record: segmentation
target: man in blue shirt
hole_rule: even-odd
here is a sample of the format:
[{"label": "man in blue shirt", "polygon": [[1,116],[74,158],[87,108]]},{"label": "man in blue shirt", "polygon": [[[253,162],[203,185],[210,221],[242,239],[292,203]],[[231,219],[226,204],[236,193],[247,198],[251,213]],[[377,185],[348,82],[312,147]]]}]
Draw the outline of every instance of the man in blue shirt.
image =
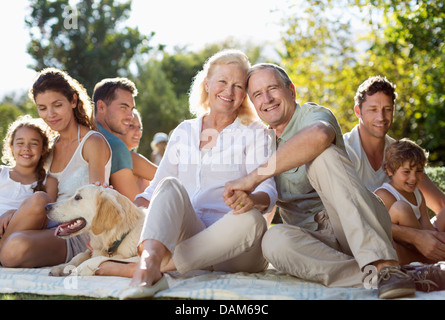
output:
[{"label": "man in blue shirt", "polygon": [[112,165],[111,170],[110,183],[117,191],[126,196],[132,201],[134,201],[135,196],[140,193],[133,174],[133,167],[131,153],[123,141],[113,133],[127,134],[133,117],[133,110],[135,106],[134,98],[137,94],[137,90],[133,82],[125,78],[111,78],[109,79],[104,79],[95,86],[93,94],[93,100],[95,104],[95,118],[98,126],[98,130],[105,136],[112,150]]}]

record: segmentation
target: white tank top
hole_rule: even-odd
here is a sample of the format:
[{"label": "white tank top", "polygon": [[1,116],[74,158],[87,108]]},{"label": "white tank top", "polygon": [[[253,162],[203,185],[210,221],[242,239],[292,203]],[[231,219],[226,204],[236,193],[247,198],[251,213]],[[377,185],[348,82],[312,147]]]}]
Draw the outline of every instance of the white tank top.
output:
[{"label": "white tank top", "polygon": [[[80,142],[80,131],[79,134],[79,144],[70,161],[63,171],[55,173],[51,171],[47,172],[58,180],[58,201],[67,199],[72,196],[79,187],[89,184],[89,169],[88,162],[82,157],[82,151],[86,140],[93,134],[100,134],[98,131],[90,130]],[[111,155],[105,167],[105,181],[108,182],[110,177],[111,163]],[[51,152],[48,168],[50,168],[53,160],[53,155]]]},{"label": "white tank top", "polygon": [[10,167],[1,165],[0,178],[0,215],[4,214],[8,210],[18,209],[22,202],[27,198],[34,193],[33,188],[36,184],[36,182],[28,185],[25,185],[19,182],[15,181],[10,178]]},{"label": "white tank top", "polygon": [[380,189],[384,189],[388,191],[392,194],[393,194],[396,199],[399,200],[407,202],[412,208],[414,212],[417,219],[420,219],[421,214],[420,211],[420,206],[422,201],[422,197],[419,190],[417,188],[414,190],[414,194],[416,199],[417,205],[414,205],[409,201],[401,194],[390,184],[385,182],[381,187],[376,190]]}]

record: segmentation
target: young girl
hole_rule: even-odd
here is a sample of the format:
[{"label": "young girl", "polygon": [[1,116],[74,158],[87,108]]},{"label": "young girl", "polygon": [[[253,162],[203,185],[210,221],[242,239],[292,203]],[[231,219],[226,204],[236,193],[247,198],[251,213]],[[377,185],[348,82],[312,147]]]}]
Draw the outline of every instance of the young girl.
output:
[{"label": "young girl", "polygon": [[[47,226],[48,220],[45,214],[35,209],[37,202],[49,203],[56,200],[57,192],[57,180],[51,177],[47,177],[44,165],[49,153],[49,142],[48,131],[43,122],[26,115],[20,117],[10,125],[4,141],[2,161],[8,165],[0,165],[0,237],[0,247],[9,235],[16,231],[34,229],[42,229]],[[21,219],[21,215],[26,215],[26,219]]]},{"label": "young girl", "polygon": [[[427,161],[427,153],[419,146],[413,142],[407,139],[402,139],[392,144],[386,148],[385,155],[385,168],[390,179],[390,183],[385,183],[379,188],[375,192],[383,201],[390,214],[392,223],[398,225],[419,229],[436,231],[431,223],[428,215],[426,203],[422,193],[417,187],[423,177],[424,171]],[[395,247],[402,261],[407,253],[406,248],[401,244],[395,243]]]}]

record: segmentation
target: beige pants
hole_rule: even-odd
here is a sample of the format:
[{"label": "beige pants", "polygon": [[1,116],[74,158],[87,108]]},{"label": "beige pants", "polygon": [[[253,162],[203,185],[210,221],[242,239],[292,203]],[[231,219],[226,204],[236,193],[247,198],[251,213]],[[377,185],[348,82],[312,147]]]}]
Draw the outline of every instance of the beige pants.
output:
[{"label": "beige pants", "polygon": [[141,242],[146,239],[152,239],[157,240],[164,244],[173,255],[173,260],[178,271],[182,273],[192,270],[212,268],[214,270],[230,272],[261,272],[267,267],[267,262],[264,258],[261,249],[261,240],[267,228],[265,219],[258,210],[254,209],[240,215],[233,215],[231,211],[207,228],[194,211],[187,192],[178,179],[174,178],[165,178],[159,184],[154,193],[149,206],[141,235]]},{"label": "beige pants", "polygon": [[266,232],[262,244],[264,256],[275,268],[300,278],[317,282],[327,286],[338,287],[361,286],[364,275],[361,270],[367,265],[378,260],[398,260],[397,255],[392,245],[391,221],[388,212],[382,202],[360,182],[359,178],[346,153],[335,146],[331,146],[313,161],[307,165],[308,178],[322,200],[326,210],[319,213],[316,217],[319,227],[316,232],[290,225],[277,225]]}]

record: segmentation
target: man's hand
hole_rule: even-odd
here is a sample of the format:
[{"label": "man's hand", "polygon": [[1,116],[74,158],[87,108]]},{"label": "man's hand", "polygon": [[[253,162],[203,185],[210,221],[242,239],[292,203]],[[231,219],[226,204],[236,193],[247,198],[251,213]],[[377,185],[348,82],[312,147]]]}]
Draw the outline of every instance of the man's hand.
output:
[{"label": "man's hand", "polygon": [[419,238],[419,241],[415,241],[414,245],[419,252],[425,257],[434,261],[441,261],[445,260],[445,233],[436,231],[424,230],[419,230],[421,235]]},{"label": "man's hand", "polygon": [[232,195],[233,191],[237,190],[244,191],[249,194],[253,192],[257,186],[258,184],[254,182],[250,175],[247,175],[247,176],[240,178],[236,180],[230,181],[225,184],[225,190],[223,194],[224,199],[228,198]]}]

